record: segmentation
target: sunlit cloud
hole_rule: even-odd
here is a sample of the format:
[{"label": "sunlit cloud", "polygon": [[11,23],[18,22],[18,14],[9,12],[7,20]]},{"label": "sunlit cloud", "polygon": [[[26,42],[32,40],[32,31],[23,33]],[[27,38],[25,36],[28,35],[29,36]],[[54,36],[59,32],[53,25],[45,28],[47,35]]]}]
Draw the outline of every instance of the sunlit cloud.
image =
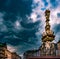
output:
[{"label": "sunlit cloud", "polygon": [[33,21],[34,22],[38,21],[35,19],[37,19],[37,15],[34,13],[31,14],[31,18]]},{"label": "sunlit cloud", "polygon": [[7,47],[8,50],[12,52],[15,52],[16,50],[16,48],[11,45],[8,44]]}]

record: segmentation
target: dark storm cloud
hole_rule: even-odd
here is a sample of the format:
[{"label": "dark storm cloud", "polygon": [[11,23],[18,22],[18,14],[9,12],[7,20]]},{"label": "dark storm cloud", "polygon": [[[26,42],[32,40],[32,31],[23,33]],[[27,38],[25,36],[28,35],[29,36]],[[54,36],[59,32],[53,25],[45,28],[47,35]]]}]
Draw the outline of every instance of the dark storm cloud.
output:
[{"label": "dark storm cloud", "polygon": [[0,0],[0,9],[1,11],[5,11],[9,13],[20,14],[20,16],[25,16],[25,14],[29,14],[31,12],[31,8],[32,0],[26,0],[28,1],[20,0]]},{"label": "dark storm cloud", "polygon": [[[31,4],[32,6],[32,1],[34,0],[0,0],[0,11],[3,15],[3,12],[5,12],[3,17],[2,17],[1,16],[0,21],[1,19],[2,18],[3,21],[1,21],[0,22],[1,23],[3,24],[0,24],[0,30],[1,28],[0,33],[0,41],[3,42],[8,42],[6,43],[13,45],[11,46],[16,46],[17,48],[17,52],[21,53],[29,49],[31,49],[37,46],[37,42],[39,41],[36,35],[36,32],[38,32],[39,26],[41,22],[42,21],[38,21],[33,23],[34,22],[29,22],[27,17],[25,16],[28,15],[28,17],[31,13],[32,9]],[[18,21],[19,23],[19,30],[18,30],[16,25],[18,24],[14,24]],[[20,17],[19,19],[17,18]],[[30,18],[29,20],[31,20]]]},{"label": "dark storm cloud", "polygon": [[37,26],[37,24],[38,26],[41,21],[36,21],[38,22],[32,23],[34,22],[28,23],[21,22],[22,26],[26,28],[33,28]]},{"label": "dark storm cloud", "polygon": [[[27,24],[23,27],[26,28],[26,30],[25,29],[23,29],[18,32],[16,32],[16,30],[14,28],[8,28],[9,29],[8,32],[3,33],[3,35],[0,35],[3,36],[3,38],[0,38],[4,40],[4,39],[7,40],[9,43],[13,45],[19,45],[21,42],[25,42],[29,44],[30,43],[30,44],[35,44],[37,39],[35,33],[38,31],[39,25],[40,22],[39,21],[33,24],[33,23],[31,23],[33,25]],[[31,40],[31,42],[29,42],[29,38],[32,38],[32,37],[35,38]],[[29,29],[31,29],[29,30]],[[10,26],[11,26],[11,25]],[[35,40],[34,39],[35,39]],[[34,40],[34,41],[33,40]],[[14,43],[15,42],[15,43]]]},{"label": "dark storm cloud", "polygon": [[11,13],[6,13],[4,17],[3,17],[5,21],[11,22],[15,22],[17,18],[15,14]]}]

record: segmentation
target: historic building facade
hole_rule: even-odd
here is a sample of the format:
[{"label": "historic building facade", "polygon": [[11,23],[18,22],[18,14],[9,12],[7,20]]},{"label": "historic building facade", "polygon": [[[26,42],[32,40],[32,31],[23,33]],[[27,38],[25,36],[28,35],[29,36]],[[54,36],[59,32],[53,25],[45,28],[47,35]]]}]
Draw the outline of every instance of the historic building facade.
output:
[{"label": "historic building facade", "polygon": [[0,43],[0,59],[5,59],[6,57],[5,51],[7,48],[5,43],[1,44],[3,43]]},{"label": "historic building facade", "polygon": [[57,42],[57,46],[56,55],[59,56],[60,56],[60,41]]},{"label": "historic building facade", "polygon": [[7,47],[6,43],[0,43],[0,59],[21,59],[21,58],[17,53],[11,52],[7,49]]},{"label": "historic building facade", "polygon": [[[51,29],[50,27],[51,27],[49,23],[50,20],[49,18],[50,17],[50,10],[47,10],[45,12],[46,21],[45,22],[46,22],[45,31],[43,32],[43,34],[42,34],[42,42],[43,43],[38,50],[30,50],[25,52],[23,56],[24,56],[24,59],[29,59],[29,58],[32,59],[33,57],[37,59],[41,57],[43,58],[42,56],[47,56],[49,59],[50,57],[54,58],[54,57],[56,58],[58,56],[60,57],[60,41],[58,43],[54,43],[52,42],[55,38],[54,32]],[[50,57],[48,57],[49,55]],[[51,56],[54,56],[54,57]],[[55,57],[56,56],[56,57]],[[45,57],[44,58],[45,58]]]},{"label": "historic building facade", "polygon": [[36,57],[35,56],[39,57],[40,55],[40,50],[39,49],[37,50],[29,50],[25,52],[23,56],[24,56],[24,59],[28,59],[30,57],[34,57],[32,56]]},{"label": "historic building facade", "polygon": [[12,59],[21,59],[21,58],[16,52],[12,52],[12,57],[11,55]]}]

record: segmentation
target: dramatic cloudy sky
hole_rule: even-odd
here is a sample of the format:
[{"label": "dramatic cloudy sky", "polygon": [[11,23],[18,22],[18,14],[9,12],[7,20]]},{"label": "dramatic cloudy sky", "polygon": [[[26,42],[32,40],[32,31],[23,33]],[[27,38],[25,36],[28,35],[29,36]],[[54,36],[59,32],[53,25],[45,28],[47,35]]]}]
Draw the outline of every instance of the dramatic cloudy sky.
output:
[{"label": "dramatic cloudy sky", "polygon": [[54,32],[56,36],[54,41],[52,42],[56,42],[54,43],[58,42],[58,41],[60,38],[60,0],[0,0],[0,42],[7,42],[8,49],[11,51],[15,51],[19,54],[21,55],[24,52],[30,49],[38,49],[38,48],[41,44],[42,43],[41,40],[42,34],[44,30],[45,22],[45,18],[44,13],[46,9],[49,9],[51,11],[50,20],[51,28]]}]

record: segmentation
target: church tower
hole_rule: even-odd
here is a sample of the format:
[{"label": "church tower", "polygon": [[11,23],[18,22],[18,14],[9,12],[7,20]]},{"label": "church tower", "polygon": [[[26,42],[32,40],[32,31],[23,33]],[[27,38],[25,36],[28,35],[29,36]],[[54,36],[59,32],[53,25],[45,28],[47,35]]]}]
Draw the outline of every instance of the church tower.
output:
[{"label": "church tower", "polygon": [[50,10],[46,10],[45,12],[45,16],[46,20],[45,23],[46,21],[45,32],[43,32],[42,37],[42,41],[43,43],[41,47],[41,55],[46,55],[44,56],[48,55],[46,56],[51,55],[55,55],[55,46],[52,42],[55,38],[54,32],[52,31],[50,27],[51,27],[49,23],[50,19],[49,20],[50,14]]}]

